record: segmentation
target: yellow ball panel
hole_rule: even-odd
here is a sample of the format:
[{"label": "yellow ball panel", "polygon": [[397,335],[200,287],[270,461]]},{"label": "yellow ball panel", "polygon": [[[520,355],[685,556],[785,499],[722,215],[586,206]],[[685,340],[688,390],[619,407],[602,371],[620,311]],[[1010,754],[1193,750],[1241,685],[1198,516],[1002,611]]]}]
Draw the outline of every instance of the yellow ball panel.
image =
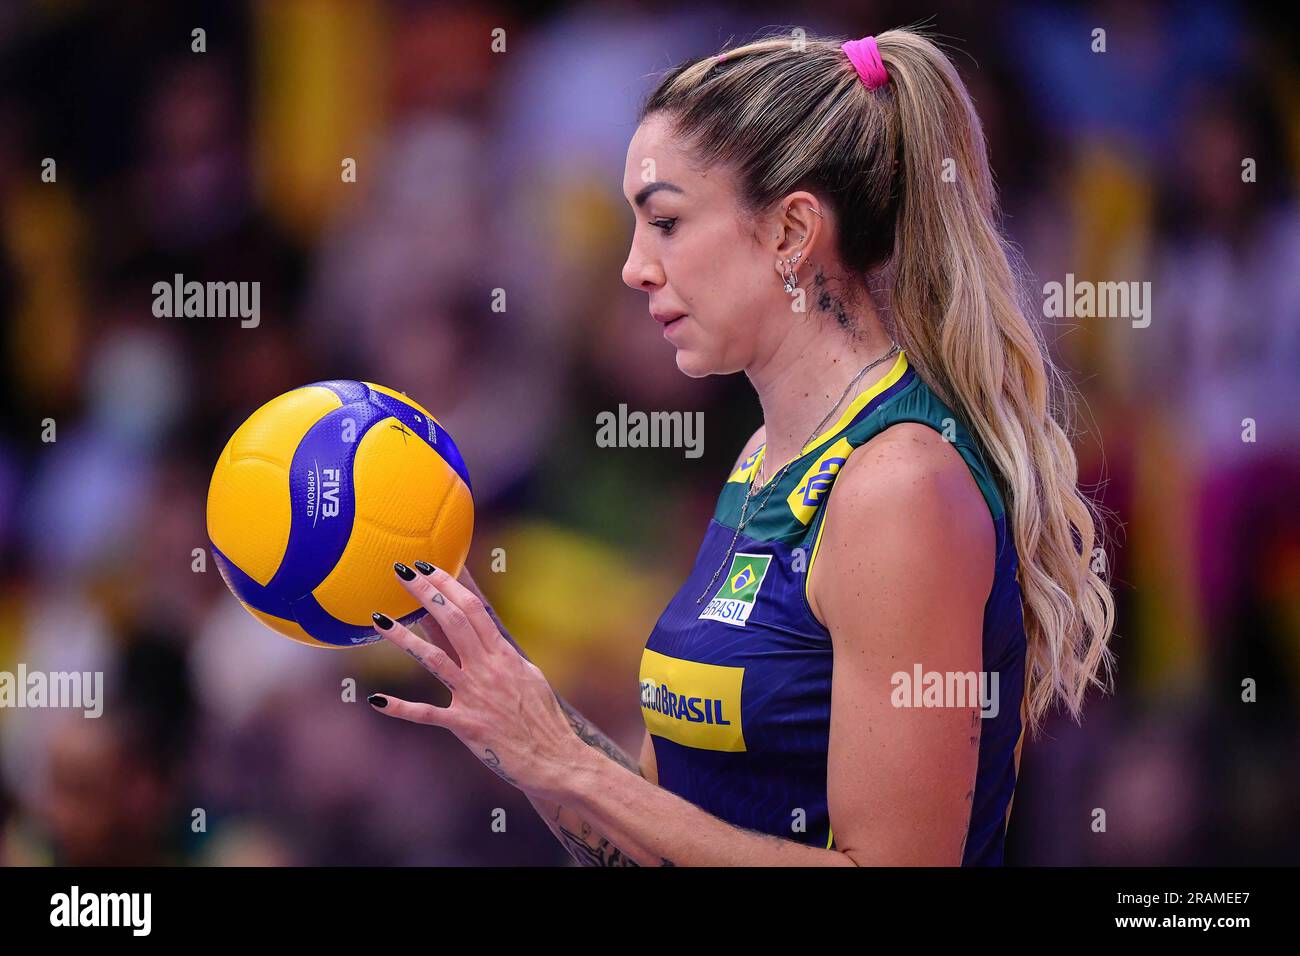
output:
[{"label": "yellow ball panel", "polygon": [[328,413],[342,406],[342,401],[332,390],[318,385],[296,389],[279,396],[257,409],[236,431],[227,447],[227,454],[235,459],[248,455],[278,462],[287,474],[292,463],[293,456],[306,432]]},{"label": "yellow ball panel", "polygon": [[354,462],[353,483],[357,517],[400,535],[423,538],[432,527],[450,487],[461,480],[435,450],[420,437],[412,434],[394,418],[385,418],[371,427],[361,439]]},{"label": "yellow ball panel", "polygon": [[431,557],[423,558],[454,576],[458,575],[467,557],[473,533],[474,509],[471,492],[457,475],[447,499],[439,514],[435,525],[428,539],[427,548]]},{"label": "yellow ball panel", "polygon": [[309,387],[283,394],[257,410],[231,437],[214,470],[207,500],[207,531],[214,545],[235,565],[260,584],[267,585],[278,569],[286,549],[292,520],[289,475],[293,454],[305,434],[321,417],[342,405],[337,395],[327,388]]},{"label": "yellow ball panel", "polygon": [[209,494],[207,513],[209,536],[218,549],[238,567],[259,583],[266,586],[277,570],[286,551],[291,521],[291,508],[288,473],[277,465],[261,459],[247,458],[230,463],[223,458],[216,468]]},{"label": "yellow ball panel", "polygon": [[430,540],[436,522],[445,523],[445,505],[463,507],[469,496],[454,496],[455,487],[465,488],[460,478],[424,440],[395,427],[397,419],[385,418],[366,431],[359,444],[354,462],[353,483],[356,514],[349,543],[337,564],[313,593],[324,610],[345,623],[368,625],[375,610],[396,618],[414,611],[419,606],[401,586],[393,570],[393,562],[422,559],[449,567],[455,554],[463,564],[472,517],[448,524],[452,534],[465,534],[465,540],[440,535],[435,549]]},{"label": "yellow ball panel", "polygon": [[360,521],[354,524],[352,537],[344,554],[331,574],[312,592],[324,610],[337,619],[352,625],[371,625],[372,613],[379,610],[395,620],[416,610],[420,604],[400,585],[393,568],[393,563],[404,558],[408,564],[422,539],[396,535],[374,525]]}]

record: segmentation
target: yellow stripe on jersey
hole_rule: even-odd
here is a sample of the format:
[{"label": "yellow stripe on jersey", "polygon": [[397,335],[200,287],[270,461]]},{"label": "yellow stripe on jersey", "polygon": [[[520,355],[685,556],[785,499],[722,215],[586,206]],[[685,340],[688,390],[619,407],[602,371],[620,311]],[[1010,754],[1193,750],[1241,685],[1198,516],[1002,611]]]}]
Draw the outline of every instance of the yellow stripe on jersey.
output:
[{"label": "yellow stripe on jersey", "polygon": [[747,483],[752,480],[754,473],[762,459],[765,448],[765,442],[749,455],[728,479],[728,483],[737,482]]},{"label": "yellow stripe on jersey", "polygon": [[[825,525],[824,516],[815,535],[813,548],[808,557],[804,575],[804,591],[805,601],[810,611],[812,610],[812,604],[810,598],[810,587],[809,585],[813,563],[817,555]],[[818,621],[825,627],[825,622]]]},{"label": "yellow stripe on jersey", "polygon": [[793,515],[805,526],[811,522],[824,496],[830,489],[836,476],[852,451],[852,446],[845,437],[835,442],[813,463],[787,498],[787,503]]},{"label": "yellow stripe on jersey", "polygon": [[[834,427],[805,447],[805,451],[810,450],[843,428],[873,399],[897,382],[908,369],[906,353],[900,350],[893,367],[883,378],[855,399]],[[806,525],[814,518],[831,483],[824,480],[817,491],[816,500],[809,507],[800,501],[798,507],[795,500],[804,486],[818,473],[825,459],[839,457],[838,448],[846,442],[843,438],[817,460],[788,500],[793,514]],[[804,577],[804,595],[810,609],[812,605],[808,599],[812,569],[825,527],[825,518],[823,517],[814,540],[813,549],[807,560]],[[842,463],[832,471],[828,477],[833,477],[842,467]],[[842,455],[846,458],[853,449],[849,448]]]},{"label": "yellow stripe on jersey", "polygon": [[[804,446],[796,457],[806,454],[846,427],[859,412],[873,399],[897,382],[908,369],[905,352],[901,350],[889,372],[879,381],[854,399],[835,424]],[[766,444],[765,442],[746,458],[727,480],[729,483],[738,482],[743,483],[751,481],[756,470],[764,457]]]},{"label": "yellow stripe on jersey", "polygon": [[806,454],[845,428],[860,411],[873,399],[897,382],[907,370],[908,366],[905,353],[901,349],[895,361],[888,373],[864,392],[856,397],[835,424],[805,445],[800,454]]}]

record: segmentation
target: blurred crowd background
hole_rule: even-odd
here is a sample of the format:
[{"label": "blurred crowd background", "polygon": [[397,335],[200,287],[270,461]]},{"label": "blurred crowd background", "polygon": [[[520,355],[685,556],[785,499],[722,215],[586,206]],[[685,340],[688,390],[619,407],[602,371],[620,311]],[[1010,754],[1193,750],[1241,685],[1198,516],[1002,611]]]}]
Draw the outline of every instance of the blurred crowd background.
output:
[{"label": "blurred crowd background", "polygon": [[[104,670],[109,703],[98,721],[65,711],[0,709],[0,864],[558,864],[568,859],[526,802],[445,732],[379,719],[363,702],[376,689],[429,700],[433,682],[388,645],[336,653],[301,646],[260,627],[230,596],[214,566],[194,572],[192,549],[207,547],[203,509],[211,469],[229,434],[254,408],[287,389],[320,379],[370,379],[405,391],[432,410],[457,439],[473,475],[478,525],[469,567],[514,634],[562,695],[635,755],[643,731],[636,680],[642,644],[691,564],[724,476],[761,412],[744,376],[694,381],[680,374],[641,296],[619,280],[634,221],[620,189],[637,104],[660,70],[774,24],[854,37],[924,20],[952,45],[985,124],[1010,231],[1032,270],[1035,296],[1049,280],[1151,281],[1152,323],[1073,318],[1044,324],[1050,347],[1077,386],[1081,479],[1113,515],[1110,565],[1119,603],[1117,694],[1090,702],[1082,728],[1057,716],[1043,739],[1026,743],[1008,839],[1008,862],[1032,864],[1296,863],[1300,856],[1300,56],[1284,12],[1225,3],[799,3],[441,4],[368,0],[101,4],[67,1],[0,5],[0,670]],[[679,449],[597,449],[594,416],[618,408],[706,412],[704,456],[688,460]],[[154,318],[152,283],[185,279],[261,282],[261,320]],[[357,679],[359,704],[339,701],[343,678]],[[57,183],[40,181],[43,158],[57,159]],[[507,833],[490,828],[494,807],[508,810]],[[1258,702],[1241,702],[1243,679],[1258,682]],[[1106,808],[1107,833],[1092,832],[1093,808]],[[342,182],[342,159],[356,159],[357,183]],[[1092,53],[1093,29],[1106,29],[1107,53]],[[193,28],[206,30],[206,53],[191,52]],[[507,312],[490,309],[495,288],[507,289]],[[504,548],[506,571],[491,570],[491,549]],[[1242,182],[1244,158],[1255,159],[1257,182]],[[499,26],[508,50],[489,49]]]}]

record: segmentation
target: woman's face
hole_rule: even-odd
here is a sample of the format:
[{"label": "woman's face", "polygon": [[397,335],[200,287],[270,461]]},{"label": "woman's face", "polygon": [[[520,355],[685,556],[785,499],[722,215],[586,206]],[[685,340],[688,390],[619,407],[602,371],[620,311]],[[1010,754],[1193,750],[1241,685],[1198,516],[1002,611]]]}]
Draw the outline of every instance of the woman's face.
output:
[{"label": "woman's face", "polygon": [[663,335],[676,349],[676,361],[682,372],[693,377],[737,372],[753,363],[762,320],[784,296],[775,268],[776,254],[761,247],[752,225],[742,221],[732,173],[722,168],[699,173],[673,139],[666,120],[653,115],[640,125],[629,146],[622,189],[635,215],[635,229],[621,278],[629,287],[648,293],[650,313],[663,323]]}]

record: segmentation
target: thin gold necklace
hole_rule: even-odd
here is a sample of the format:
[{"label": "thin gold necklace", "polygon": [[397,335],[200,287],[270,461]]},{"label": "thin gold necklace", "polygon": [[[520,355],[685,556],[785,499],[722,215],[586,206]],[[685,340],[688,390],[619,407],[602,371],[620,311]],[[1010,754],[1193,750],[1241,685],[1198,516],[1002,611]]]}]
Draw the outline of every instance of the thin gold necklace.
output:
[{"label": "thin gold necklace", "polygon": [[[788,462],[768,485],[766,493],[752,515],[746,515],[755,491],[754,477],[750,480],[734,534],[722,561],[696,603],[701,603],[711,590],[732,555],[738,537],[748,523],[759,514],[788,470],[803,454],[798,454]],[[823,428],[853,389],[870,369],[880,364],[899,351],[899,346],[891,341],[891,347],[884,355],[870,363],[857,373],[848,384],[835,404],[814,429],[801,448],[806,448],[821,433]],[[765,450],[755,470],[755,478],[766,457]]]}]

